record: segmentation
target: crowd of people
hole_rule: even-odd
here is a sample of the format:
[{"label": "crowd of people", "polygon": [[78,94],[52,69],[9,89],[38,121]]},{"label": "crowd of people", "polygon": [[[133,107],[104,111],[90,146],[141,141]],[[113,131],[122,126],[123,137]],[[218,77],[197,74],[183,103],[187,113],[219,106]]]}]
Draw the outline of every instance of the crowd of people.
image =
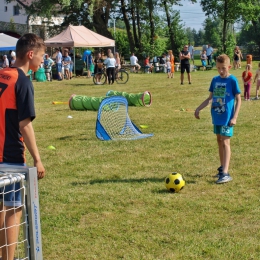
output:
[{"label": "crowd of people", "polygon": [[[56,79],[60,81],[64,79],[69,80],[73,78],[73,69],[75,65],[76,76],[82,76],[85,69],[87,72],[87,78],[90,78],[92,75],[102,71],[105,66],[107,77],[107,84],[113,84],[115,80],[116,70],[121,68],[122,61],[118,52],[113,53],[110,48],[107,51],[107,55],[98,51],[93,53],[88,50],[83,53],[83,55],[76,54],[74,63],[73,52],[71,48],[56,48],[52,58],[47,52],[44,56],[43,62],[39,66],[39,70],[44,71],[44,75],[45,79],[40,81],[51,81],[53,77],[52,73],[54,66],[56,69]],[[140,71],[142,67],[144,68],[145,72],[150,73],[160,71],[167,73],[167,78],[174,78],[175,66],[175,60],[172,50],[168,50],[168,52],[159,57],[154,57],[146,56],[143,63],[143,66],[141,66],[138,59],[134,53],[131,54],[130,60],[130,64],[133,68],[134,72]],[[181,75],[180,76],[180,84],[184,85],[184,74],[186,71],[187,75],[188,83],[191,84],[191,61],[194,66],[194,48],[190,43],[183,46],[183,48],[179,54],[179,62]],[[200,58],[203,70],[206,70],[206,67],[213,64],[212,60],[216,61],[218,54],[214,50],[210,44],[203,46],[203,49],[200,55]],[[244,96],[245,100],[250,100],[250,92],[252,79],[253,77],[251,72],[252,66],[249,60],[246,69],[241,76],[245,87],[245,92]],[[12,67],[16,60],[16,55],[15,51],[10,51],[8,55],[2,55],[3,62],[2,65],[3,68]],[[237,69],[241,68],[241,62],[243,56],[239,46],[234,47],[233,62],[233,68]],[[256,99],[259,99],[260,77],[260,69],[258,69],[255,76],[254,82],[257,81],[256,92]],[[37,78],[37,71],[34,76]],[[99,81],[97,78],[97,85]]]}]

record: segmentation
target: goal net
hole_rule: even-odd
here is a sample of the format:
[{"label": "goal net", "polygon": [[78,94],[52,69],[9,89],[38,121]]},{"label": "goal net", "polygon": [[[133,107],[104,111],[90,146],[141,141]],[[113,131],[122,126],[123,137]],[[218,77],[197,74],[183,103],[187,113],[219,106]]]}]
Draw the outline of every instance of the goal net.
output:
[{"label": "goal net", "polygon": [[[15,185],[20,184],[21,200],[22,217],[21,221],[17,221],[18,224],[14,224],[11,228],[20,229],[18,240],[15,244],[16,249],[15,252],[15,259],[24,260],[43,260],[42,251],[41,235],[40,216],[39,208],[38,185],[37,170],[35,167],[13,166],[8,167],[6,166],[0,165],[0,212],[2,216],[9,212],[6,211],[15,211],[16,207],[4,207],[4,197],[10,192],[14,192]],[[4,238],[8,228],[4,220],[2,228],[0,225],[0,232]],[[11,246],[5,238],[4,245],[0,244],[0,248]]]},{"label": "goal net", "polygon": [[128,103],[126,98],[121,96],[113,96],[104,99],[101,103],[98,112],[96,126],[96,135],[98,139],[103,140],[133,140],[145,138],[153,136],[153,134],[145,134],[140,131],[134,124],[130,119],[128,113]]}]

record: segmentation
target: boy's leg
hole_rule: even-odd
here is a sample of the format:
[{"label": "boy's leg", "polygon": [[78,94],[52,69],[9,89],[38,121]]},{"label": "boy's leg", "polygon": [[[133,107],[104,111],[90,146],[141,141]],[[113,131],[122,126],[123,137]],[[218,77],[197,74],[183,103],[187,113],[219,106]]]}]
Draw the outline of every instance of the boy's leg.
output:
[{"label": "boy's leg", "polygon": [[[22,210],[21,207],[13,209],[12,211],[10,207],[3,207],[1,203],[0,210],[1,208],[0,217],[0,246],[4,246],[2,248],[2,260],[13,260],[17,243],[19,232],[19,226],[22,214]],[[3,226],[4,228],[4,222],[5,224],[6,230],[2,230]],[[5,246],[6,244],[11,246]],[[5,209],[5,211],[1,210]]]},{"label": "boy's leg", "polygon": [[224,150],[222,142],[222,136],[219,134],[215,135],[217,136],[218,149],[219,153],[220,164],[223,168],[224,161],[223,156],[224,153],[223,150]]},{"label": "boy's leg", "polygon": [[226,136],[222,136],[222,140],[223,154],[223,173],[228,173],[229,165],[231,156],[230,141],[230,137]]},{"label": "boy's leg", "polygon": [[217,134],[217,140],[219,151],[219,155],[220,163],[223,168],[223,173],[228,173],[229,164],[231,155],[230,142],[230,137],[228,136],[222,136],[219,134]]}]

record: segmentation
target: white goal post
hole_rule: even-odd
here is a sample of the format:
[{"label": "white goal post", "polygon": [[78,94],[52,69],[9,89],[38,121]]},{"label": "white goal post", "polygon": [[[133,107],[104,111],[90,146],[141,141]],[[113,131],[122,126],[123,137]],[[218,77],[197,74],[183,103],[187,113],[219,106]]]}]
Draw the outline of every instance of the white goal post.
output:
[{"label": "white goal post", "polygon": [[[42,247],[41,231],[40,218],[40,212],[38,190],[38,182],[37,171],[36,167],[16,166],[6,166],[0,165],[0,188],[4,187],[11,184],[20,182],[21,191],[22,209],[22,215],[21,226],[23,226],[23,230],[20,231],[22,238],[20,238],[20,242],[24,245],[23,249],[20,248],[15,251],[23,251],[20,253],[22,258],[19,256],[19,259],[38,260],[43,260]],[[19,244],[19,240],[17,244]],[[3,191],[4,194],[4,188]]]}]

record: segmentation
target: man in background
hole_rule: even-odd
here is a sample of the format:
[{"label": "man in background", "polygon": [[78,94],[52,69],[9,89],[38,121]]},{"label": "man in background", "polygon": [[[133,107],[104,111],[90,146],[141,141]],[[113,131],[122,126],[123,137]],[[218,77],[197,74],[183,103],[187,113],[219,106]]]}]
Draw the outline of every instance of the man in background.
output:
[{"label": "man in background", "polygon": [[207,59],[208,61],[208,65],[211,65],[212,61],[213,48],[212,48],[210,44],[208,44],[208,46],[206,50]]},{"label": "man in background", "polygon": [[194,48],[191,44],[190,42],[188,45],[188,51],[190,52],[190,56],[194,66]]},{"label": "man in background", "polygon": [[134,53],[132,53],[132,56],[130,58],[130,64],[133,66],[137,67],[137,73],[139,71],[141,67],[137,62],[138,62],[138,58],[136,57]]},{"label": "man in background", "polygon": [[57,48],[55,49],[56,53],[56,68],[58,77],[58,81],[59,79],[60,81],[63,79],[62,72],[62,55],[59,49],[60,48]]}]

